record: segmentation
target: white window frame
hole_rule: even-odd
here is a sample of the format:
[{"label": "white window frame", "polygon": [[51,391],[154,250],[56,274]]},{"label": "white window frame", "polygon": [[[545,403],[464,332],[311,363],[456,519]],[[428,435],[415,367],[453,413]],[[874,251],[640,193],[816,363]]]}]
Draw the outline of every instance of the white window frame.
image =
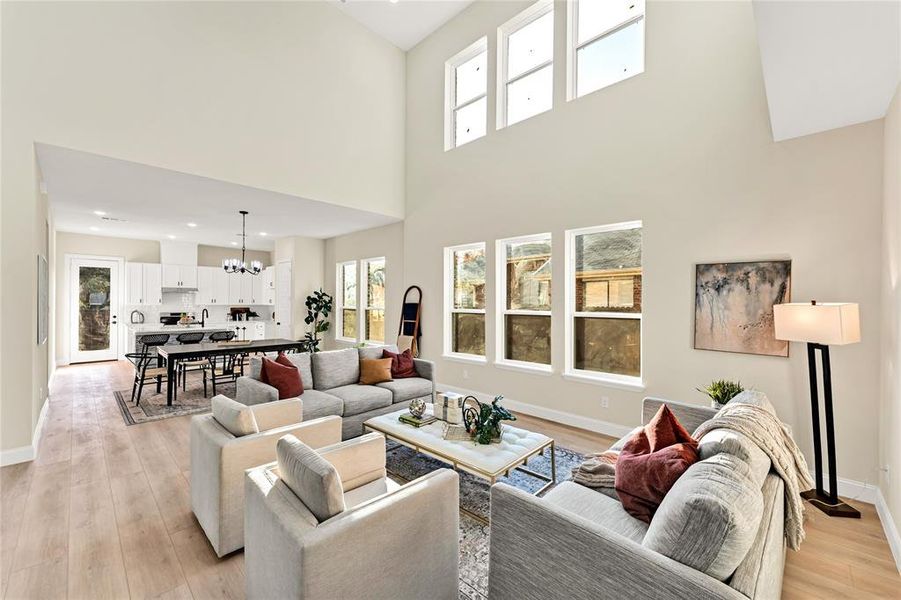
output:
[{"label": "white window frame", "polygon": [[[507,126],[507,89],[508,85],[526,77],[548,66],[553,70],[554,58],[554,51],[550,59],[512,78],[507,79],[508,52],[508,41],[510,36],[527,25],[553,11],[554,5],[553,0],[540,0],[498,28],[497,75],[496,79],[497,85],[496,129],[500,130]],[[553,109],[553,83],[551,93],[552,98],[551,107],[545,113]],[[543,113],[537,113],[530,118]]]},{"label": "white window frame", "polygon": [[[488,49],[487,36],[484,36],[446,61],[445,66],[445,152],[458,147],[455,137],[455,115],[459,110],[487,97],[488,85],[487,62],[487,53]],[[457,67],[477,56],[483,52],[486,52],[486,83],[485,92],[458,105],[456,101],[456,82],[455,71]],[[487,111],[487,99],[486,102],[486,133],[469,141],[471,142],[487,135],[487,122],[488,118]]]},{"label": "white window frame", "polygon": [[604,89],[644,72],[644,55],[646,51],[646,43],[642,48],[643,57],[642,64],[642,70],[600,88],[587,92],[581,96],[578,95],[578,51],[583,48],[601,39],[616,33],[629,26],[640,21],[645,28],[646,10],[646,4],[644,0],[635,0],[642,5],[641,12],[593,36],[582,43],[578,43],[578,4],[580,0],[571,0],[567,3],[567,57],[566,80],[566,98],[568,102]]},{"label": "white window frame", "polygon": [[336,299],[337,308],[335,312],[335,337],[336,341],[350,343],[357,343],[360,336],[360,322],[359,291],[357,294],[357,306],[351,307],[357,314],[357,338],[349,338],[343,336],[343,312],[345,308],[344,304],[344,289],[343,268],[352,265],[358,270],[355,276],[359,287],[359,267],[356,260],[337,262],[336,267]]},{"label": "white window frame", "polygon": [[[388,277],[387,260],[383,255],[379,257],[373,257],[360,260],[358,276],[360,282],[359,286],[358,311],[358,337],[364,344],[375,346],[383,346],[387,345],[387,339],[381,341],[368,339],[367,334],[367,312],[370,310],[382,310],[385,314],[386,328],[385,333],[386,339],[388,334],[387,327],[387,281]],[[368,304],[368,289],[369,285],[368,270],[369,264],[378,261],[384,262],[385,270],[385,306],[381,307],[370,307]]]},{"label": "white window frame", "polygon": [[[565,231],[565,304],[566,308],[565,325],[565,364],[563,378],[592,383],[634,391],[644,391],[644,357],[643,320],[642,316],[645,299],[644,292],[646,287],[642,286],[642,313],[606,312],[576,312],[575,282],[576,266],[575,240],[577,236],[596,233],[632,229],[643,228],[642,221],[632,221],[614,224],[570,230]],[[640,356],[639,377],[574,368],[574,321],[576,317],[634,319],[639,320],[641,352]]]},{"label": "white window frame", "polygon": [[[475,242],[444,248],[444,311],[443,358],[481,364],[487,364],[487,300],[485,309],[470,309],[454,308],[453,259],[455,252],[476,249],[481,249],[486,256],[486,272],[485,276],[486,288],[489,276],[487,258],[487,244],[483,242]],[[478,355],[453,351],[453,315],[462,313],[477,314],[484,314],[486,347],[486,355]]]},{"label": "white window frame", "polygon": [[545,374],[553,374],[553,345],[552,349],[552,363],[546,364],[508,359],[505,355],[506,343],[506,315],[544,316],[551,319],[551,336],[553,341],[553,325],[552,310],[543,311],[535,310],[507,309],[507,289],[506,262],[507,246],[512,243],[518,243],[548,240],[552,244],[552,233],[544,233],[501,239],[497,240],[495,253],[496,261],[495,269],[496,279],[496,336],[495,341],[496,357],[495,362],[496,366]]}]

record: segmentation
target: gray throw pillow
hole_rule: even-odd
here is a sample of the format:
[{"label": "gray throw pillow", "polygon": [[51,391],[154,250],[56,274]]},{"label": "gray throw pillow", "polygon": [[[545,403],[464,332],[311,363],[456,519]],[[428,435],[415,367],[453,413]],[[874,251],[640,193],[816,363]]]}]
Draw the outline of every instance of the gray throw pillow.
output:
[{"label": "gray throw pillow", "polygon": [[280,477],[317,519],[322,522],[344,511],[345,507],[343,488],[339,475],[335,467],[311,448],[292,435],[286,435],[277,441],[277,461]]},{"label": "gray throw pillow", "polygon": [[690,467],[676,482],[667,494],[655,514],[642,543],[646,547],[722,581],[728,579],[745,557],[754,541],[762,519],[763,507],[762,492],[747,463],[733,454],[719,453]]},{"label": "gray throw pillow", "polygon": [[250,407],[235,401],[223,395],[217,395],[211,401],[212,412],[214,419],[234,436],[239,437],[260,432],[255,417]]}]

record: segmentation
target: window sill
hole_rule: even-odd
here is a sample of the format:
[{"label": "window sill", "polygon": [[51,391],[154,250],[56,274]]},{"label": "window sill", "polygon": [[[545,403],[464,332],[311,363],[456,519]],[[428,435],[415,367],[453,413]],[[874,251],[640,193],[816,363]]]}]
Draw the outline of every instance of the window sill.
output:
[{"label": "window sill", "polygon": [[543,365],[535,363],[531,363],[503,360],[495,361],[495,366],[502,369],[546,376],[553,375],[553,368],[549,365]]},{"label": "window sill", "polygon": [[450,353],[446,353],[442,355],[443,359],[470,364],[480,364],[482,365],[487,364],[487,359],[483,356],[462,354]]},{"label": "window sill", "polygon": [[630,391],[641,392],[645,391],[645,386],[642,380],[638,378],[620,378],[608,377],[601,374],[596,375],[573,372],[567,372],[563,374],[563,379],[574,381]]},{"label": "window sill", "polygon": [[382,341],[365,340],[363,343],[365,348],[366,347],[385,347],[389,344],[387,344],[383,341]]},{"label": "window sill", "polygon": [[355,344],[359,343],[357,340],[352,338],[337,337],[336,336],[335,341],[339,343],[351,344]]}]

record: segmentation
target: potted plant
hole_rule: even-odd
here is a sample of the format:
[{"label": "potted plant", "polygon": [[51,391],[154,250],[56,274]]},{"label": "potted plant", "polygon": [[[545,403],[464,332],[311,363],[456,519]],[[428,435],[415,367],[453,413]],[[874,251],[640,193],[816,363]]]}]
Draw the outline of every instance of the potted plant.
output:
[{"label": "potted plant", "polygon": [[707,395],[711,400],[712,407],[719,408],[725,405],[733,398],[744,390],[743,386],[738,382],[727,380],[716,380],[709,383],[705,388],[697,388],[697,390]]},{"label": "potted plant", "polygon": [[306,324],[311,326],[310,330],[305,335],[304,340],[307,352],[319,352],[320,334],[328,331],[330,324],[327,319],[333,308],[333,297],[320,289],[307,297],[305,303],[308,313],[304,320]]}]

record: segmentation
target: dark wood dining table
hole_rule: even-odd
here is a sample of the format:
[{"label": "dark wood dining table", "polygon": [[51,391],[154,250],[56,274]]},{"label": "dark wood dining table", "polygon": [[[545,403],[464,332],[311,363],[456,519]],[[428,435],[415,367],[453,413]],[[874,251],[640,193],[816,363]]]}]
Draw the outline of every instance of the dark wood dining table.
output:
[{"label": "dark wood dining table", "polygon": [[157,351],[159,357],[166,359],[167,375],[167,405],[172,406],[176,382],[177,362],[185,360],[198,360],[221,356],[293,350],[303,350],[304,342],[285,339],[267,339],[242,342],[206,342],[195,344],[173,345],[160,346]]}]

